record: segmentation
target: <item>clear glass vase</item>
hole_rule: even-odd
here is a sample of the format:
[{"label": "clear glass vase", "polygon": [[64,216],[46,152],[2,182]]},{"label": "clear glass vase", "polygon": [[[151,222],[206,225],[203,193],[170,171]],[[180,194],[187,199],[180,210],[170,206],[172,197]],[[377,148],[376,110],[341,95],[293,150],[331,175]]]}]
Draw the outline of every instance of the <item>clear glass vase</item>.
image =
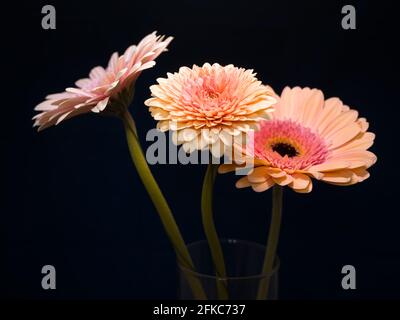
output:
[{"label": "clear glass vase", "polygon": [[[191,270],[178,263],[179,271],[179,298],[185,300],[191,300],[195,298],[189,283],[195,281],[200,281],[203,290],[209,300],[217,300],[221,297],[218,293],[218,286],[226,286],[229,300],[254,300],[258,299],[265,300],[274,300],[278,299],[278,280],[279,260],[277,257],[271,274],[261,274],[262,267],[266,248],[262,245],[253,242],[231,239],[222,239],[221,244],[224,256],[227,273],[227,278],[216,278],[214,266],[207,241],[200,241],[189,244],[188,249],[192,258],[196,271]],[[264,282],[269,280],[269,287],[268,294],[258,295],[260,283]]]}]

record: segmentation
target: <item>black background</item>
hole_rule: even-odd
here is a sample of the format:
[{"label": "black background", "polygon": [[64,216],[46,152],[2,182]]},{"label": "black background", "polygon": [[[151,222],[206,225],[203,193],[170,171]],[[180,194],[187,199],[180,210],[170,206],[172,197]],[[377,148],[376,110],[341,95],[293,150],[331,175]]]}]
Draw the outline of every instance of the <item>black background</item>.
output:
[{"label": "black background", "polygon": [[[131,109],[145,147],[145,132],[156,125],[142,101],[150,96],[148,87],[158,78],[185,65],[217,62],[255,69],[259,78],[279,92],[286,86],[308,86],[322,89],[326,97],[337,96],[369,120],[370,130],[378,135],[372,150],[378,157],[378,163],[370,169],[371,177],[364,183],[349,187],[337,187],[315,182],[313,193],[304,195],[285,189],[284,216],[279,251],[281,260],[280,279],[280,299],[331,299],[400,298],[400,219],[397,201],[398,191],[399,120],[398,91],[398,15],[394,3],[378,1],[314,1],[192,1],[114,1],[16,2],[2,7],[2,39],[3,65],[2,69],[0,245],[0,296],[11,298],[111,298],[144,299],[175,298],[177,293],[176,265],[174,255],[154,209],[131,163],[122,126],[116,119],[87,115],[72,119],[57,127],[38,133],[32,127],[33,108],[49,93],[59,92],[87,74],[94,65],[106,65],[112,52],[121,51],[154,30],[175,37],[167,52],[158,57],[156,67],[144,72],[137,83],[135,99]],[[219,235],[265,243],[269,217],[271,192],[258,194],[250,190],[235,190],[235,175],[224,175],[217,178],[215,207]],[[152,169],[172,207],[187,243],[204,238],[199,211],[200,191],[205,165],[157,165]],[[357,290],[344,291],[341,287],[341,267],[347,264],[355,265],[357,272]],[[55,265],[57,272],[57,289],[45,291],[41,287],[41,267],[46,264]],[[41,29],[41,7],[52,3],[57,11],[57,30]],[[343,30],[341,9],[344,4],[354,4],[357,14],[357,30]]]}]

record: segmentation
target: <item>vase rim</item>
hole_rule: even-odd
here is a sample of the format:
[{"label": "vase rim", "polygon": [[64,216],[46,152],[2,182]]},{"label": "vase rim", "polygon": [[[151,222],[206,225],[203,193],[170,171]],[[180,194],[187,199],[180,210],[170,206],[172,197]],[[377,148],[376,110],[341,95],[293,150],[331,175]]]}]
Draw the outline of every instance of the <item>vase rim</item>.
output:
[{"label": "vase rim", "polygon": [[[247,280],[264,278],[272,275],[277,272],[280,266],[280,259],[276,254],[276,261],[273,268],[269,274],[265,273],[258,274],[246,276],[239,276],[217,277],[217,276],[199,272],[195,271],[184,266],[178,261],[177,262],[180,269],[197,277],[213,279],[223,281],[228,280],[232,281],[239,280]],[[247,240],[236,239],[230,238],[221,238],[220,240],[221,242],[230,244],[235,243],[240,243],[259,247],[261,249],[266,250],[265,246],[259,243]],[[207,243],[207,240],[203,239],[204,240],[198,240],[187,244],[187,248],[189,248],[203,243]]]}]

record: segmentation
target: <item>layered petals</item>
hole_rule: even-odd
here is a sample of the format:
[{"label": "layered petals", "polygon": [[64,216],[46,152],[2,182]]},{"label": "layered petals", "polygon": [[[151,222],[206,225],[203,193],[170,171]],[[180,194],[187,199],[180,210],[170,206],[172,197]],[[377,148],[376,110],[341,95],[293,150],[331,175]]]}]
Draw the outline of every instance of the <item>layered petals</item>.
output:
[{"label": "layered petals", "polygon": [[201,67],[195,65],[191,68],[182,67],[174,74],[168,73],[166,78],[157,79],[158,84],[150,87],[152,95],[145,103],[148,107],[154,119],[158,121],[157,128],[163,131],[172,130],[174,142],[178,145],[182,144],[185,151],[190,152],[197,150],[210,149],[214,156],[219,157],[225,152],[226,148],[230,148],[236,139],[242,139],[242,135],[257,127],[259,121],[268,117],[268,113],[272,111],[272,106],[276,101],[273,90],[257,80],[253,71],[235,67],[231,65],[223,66],[216,64],[211,65],[206,63]]},{"label": "layered petals", "polygon": [[123,55],[119,56],[116,52],[111,56],[107,68],[97,66],[90,71],[88,78],[81,79],[75,82],[76,87],[67,88],[64,92],[48,95],[45,101],[36,106],[34,110],[40,112],[33,118],[34,122],[34,126],[38,126],[40,131],[50,126],[59,124],[63,120],[68,119],[77,115],[90,112],[98,113],[102,112],[110,105],[112,101],[118,99],[120,93],[126,89],[131,90],[135,81],[142,71],[155,65],[155,59],[163,52],[171,41],[173,37],[164,38],[164,36],[158,36],[154,32],[142,39],[138,45],[133,45],[128,48]]}]

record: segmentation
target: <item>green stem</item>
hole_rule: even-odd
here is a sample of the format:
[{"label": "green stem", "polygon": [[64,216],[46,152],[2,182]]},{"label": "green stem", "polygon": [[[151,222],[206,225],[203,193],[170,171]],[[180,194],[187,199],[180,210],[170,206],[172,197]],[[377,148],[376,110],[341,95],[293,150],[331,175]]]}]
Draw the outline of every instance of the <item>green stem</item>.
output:
[{"label": "green stem", "polygon": [[218,165],[209,163],[207,169],[203,184],[201,204],[202,214],[202,219],[204,231],[209,244],[212,258],[213,259],[216,271],[218,296],[220,300],[228,300],[228,294],[226,281],[221,281],[221,278],[226,280],[226,271],[223,253],[222,249],[215,226],[213,218],[212,202],[213,188],[214,183],[217,172]]},{"label": "green stem", "polygon": [[[136,128],[133,120],[128,110],[121,116],[124,123],[129,149],[133,162],[142,181],[159,215],[165,230],[174,247],[178,260],[182,265],[191,270],[194,270],[194,265],[181,234],[170,209],[160,189],[151,172],[139,142],[136,132]],[[200,281],[196,278],[188,276],[187,278],[196,299],[207,299],[206,295],[204,292]]]},{"label": "green stem", "polygon": [[266,276],[265,280],[261,280],[259,288],[257,298],[257,300],[262,300],[267,299],[270,281],[272,276],[272,272],[276,258],[276,253],[279,237],[281,223],[282,211],[282,201],[283,191],[281,186],[277,185],[273,186],[272,201],[272,215],[271,222],[269,230],[268,239],[265,257],[262,271],[262,275]]}]

